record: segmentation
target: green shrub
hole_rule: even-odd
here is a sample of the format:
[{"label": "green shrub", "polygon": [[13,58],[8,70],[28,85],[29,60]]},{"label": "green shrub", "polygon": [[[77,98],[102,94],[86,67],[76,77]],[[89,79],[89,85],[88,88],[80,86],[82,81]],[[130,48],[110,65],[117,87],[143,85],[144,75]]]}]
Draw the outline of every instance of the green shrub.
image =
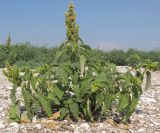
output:
[{"label": "green shrub", "polygon": [[107,56],[106,59],[108,56],[108,60],[112,63],[116,63],[114,64],[122,66],[126,65],[126,56],[124,51],[122,50],[112,50],[114,51],[110,51],[108,55],[105,56]]},{"label": "green shrub", "polygon": [[[133,69],[129,70],[124,74],[118,73],[113,65],[105,62],[105,61],[90,55],[92,51],[79,47],[77,44],[72,44],[69,48],[66,43],[66,46],[59,50],[56,57],[56,61],[51,65],[44,65],[34,70],[31,70],[27,68],[18,69],[16,68],[8,67],[8,71],[4,72],[7,77],[14,83],[14,87],[11,94],[11,98],[14,105],[15,110],[15,106],[19,107],[19,105],[15,95],[16,90],[18,86],[22,87],[22,93],[24,100],[26,110],[28,114],[28,117],[32,120],[33,116],[37,114],[40,108],[44,110],[47,116],[50,117],[54,113],[54,109],[59,110],[61,115],[59,119],[63,119],[67,116],[70,116],[72,118],[77,119],[80,117],[90,121],[97,120],[97,114],[100,118],[107,115],[111,112],[114,113],[113,110],[116,110],[117,114],[119,121],[127,122],[134,111],[139,99],[142,92],[141,84],[143,80],[144,73],[147,73],[147,78],[146,89],[150,82],[150,72],[148,71],[151,65],[152,64],[143,64],[135,69],[136,75],[132,75],[131,72]],[[145,66],[145,70],[142,74],[139,68]],[[90,58],[86,58],[86,54],[87,52]],[[22,117],[16,116],[13,120]],[[23,71],[24,75],[20,75]]]},{"label": "green shrub", "polygon": [[[0,45],[0,68],[5,67],[6,62],[8,62],[12,65],[18,65],[22,67],[23,65],[23,64],[30,65],[30,67],[34,66],[39,66],[46,63],[49,64],[55,60],[55,56],[57,51],[58,51],[58,48],[49,48],[33,46],[27,43],[18,43],[20,44],[11,45],[9,55],[7,52],[6,46],[4,45]],[[146,59],[150,59],[151,61],[160,62],[160,50],[146,51],[134,49],[128,49],[127,51],[117,50],[109,51],[105,52],[100,50],[94,49],[96,50],[93,50],[92,54],[97,57],[102,58],[106,61],[108,62],[108,61],[117,65],[124,66],[128,65],[127,59],[132,55],[136,54],[137,55],[141,58],[141,61],[145,61]],[[82,46],[87,49],[91,49],[89,46],[82,43],[83,44]],[[21,65],[20,63],[21,61],[22,63]]]},{"label": "green shrub", "polygon": [[[122,122],[127,123],[132,114],[133,113],[142,93],[142,89],[141,85],[143,81],[144,75],[146,72],[146,84],[145,89],[148,89],[151,79],[151,75],[149,71],[150,69],[154,69],[155,63],[153,63],[148,60],[144,63],[140,64],[134,68],[132,68],[123,74],[116,71],[116,68],[114,64],[107,63],[104,59],[98,56],[95,56],[95,51],[91,49],[85,45],[79,43],[79,39],[77,39],[77,30],[76,33],[76,39],[69,37],[73,35],[69,33],[67,41],[58,48],[52,64],[46,64],[33,70],[26,67],[22,68],[12,67],[9,65],[7,65],[7,70],[4,70],[4,74],[8,77],[8,79],[14,84],[10,97],[14,106],[11,106],[9,114],[11,119],[20,123],[25,113],[32,122],[32,118],[40,112],[41,115],[50,117],[56,111],[60,111],[60,119],[64,119],[68,116],[77,121],[79,117],[91,121],[97,120],[97,118],[103,118],[110,114],[112,114],[113,119],[117,122]],[[25,107],[25,111],[20,112],[20,104],[16,96],[16,88],[21,87]],[[144,72],[139,71],[141,67],[145,67]],[[70,8],[74,9],[72,4],[69,9],[69,13],[71,11]],[[135,75],[131,72],[136,71]],[[118,54],[123,53],[121,50]],[[75,25],[77,23],[72,23]]]},{"label": "green shrub", "polygon": [[0,68],[3,68],[7,62],[11,64],[11,65],[15,65],[21,67],[28,65],[28,66],[32,67],[39,66],[46,63],[48,64],[52,62],[53,62],[57,49],[58,48],[52,48],[38,47],[32,46],[27,43],[18,43],[20,44],[11,45],[10,47],[10,51],[8,54],[8,51],[5,45],[0,45]]},{"label": "green shrub", "polygon": [[141,59],[139,55],[137,54],[133,54],[128,57],[130,58],[127,58],[127,64],[130,66],[135,66],[141,62]]}]

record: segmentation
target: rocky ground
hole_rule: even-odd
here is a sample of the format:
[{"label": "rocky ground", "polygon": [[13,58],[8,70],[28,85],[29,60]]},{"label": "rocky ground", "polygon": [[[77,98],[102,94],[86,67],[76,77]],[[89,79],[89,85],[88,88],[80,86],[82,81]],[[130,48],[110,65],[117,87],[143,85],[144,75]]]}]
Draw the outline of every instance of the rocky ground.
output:
[{"label": "rocky ground", "polygon": [[[8,81],[2,72],[2,69],[0,69],[0,133],[73,133],[126,133],[160,133],[160,71],[152,72],[152,83],[150,87],[151,88],[142,94],[141,99],[137,108],[132,118],[131,124],[127,126],[121,125],[116,125],[111,121],[110,120],[102,122],[96,123],[88,123],[84,121],[81,121],[77,123],[74,123],[68,120],[61,121],[61,122],[50,120],[43,120],[41,121],[33,120],[33,123],[23,124],[18,124],[14,122],[11,122],[8,117],[8,110],[11,103],[10,99],[9,98],[10,91],[12,88],[12,84],[8,82]],[[117,68],[121,71],[125,71],[127,69],[124,67],[119,67]],[[125,129],[130,128],[127,130]]]}]

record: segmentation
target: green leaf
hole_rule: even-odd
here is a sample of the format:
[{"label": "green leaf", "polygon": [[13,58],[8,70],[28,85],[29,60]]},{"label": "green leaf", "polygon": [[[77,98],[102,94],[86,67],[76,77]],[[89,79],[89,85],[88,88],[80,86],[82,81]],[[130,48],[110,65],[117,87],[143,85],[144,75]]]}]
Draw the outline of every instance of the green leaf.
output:
[{"label": "green leaf", "polygon": [[62,50],[57,52],[55,57],[55,61],[61,61],[62,59],[62,57],[66,57],[67,50],[66,49],[62,49]]},{"label": "green leaf", "polygon": [[59,76],[59,77],[63,84],[64,82],[65,86],[68,82],[68,75],[63,68],[58,68],[57,72]]},{"label": "green leaf", "polygon": [[93,121],[93,118],[90,106],[90,101],[91,100],[87,99],[87,114],[91,121]]},{"label": "green leaf", "polygon": [[29,80],[31,79],[32,73],[29,69],[27,69],[24,76],[24,80],[28,81]]},{"label": "green leaf", "polygon": [[104,105],[103,103],[102,113],[104,113],[108,110],[110,109],[112,101],[113,101],[114,95],[113,95],[110,93],[106,93],[105,96]]},{"label": "green leaf", "polygon": [[84,73],[84,71],[86,61],[86,57],[85,59],[84,55],[80,55],[80,60],[81,72],[82,77]]},{"label": "green leaf", "polygon": [[32,120],[34,113],[31,106],[32,106],[31,97],[32,97],[30,93],[26,90],[24,89],[24,85],[22,88],[22,93],[24,100],[25,107],[28,113],[29,119]]},{"label": "green leaf", "polygon": [[74,118],[78,119],[79,113],[79,108],[77,103],[76,102],[72,102],[74,103],[69,104],[70,111],[71,111]]},{"label": "green leaf", "polygon": [[51,100],[51,102],[52,100],[55,105],[60,105],[60,101],[57,99],[53,93],[49,92],[48,95],[48,97],[47,98]]},{"label": "green leaf", "polygon": [[31,81],[31,85],[34,90],[35,90],[37,82],[37,77],[35,78],[32,77]]},{"label": "green leaf", "polygon": [[82,103],[82,109],[85,116],[85,117],[91,121],[93,121],[93,118],[92,113],[90,107],[90,100],[88,98],[86,101]]},{"label": "green leaf", "polygon": [[55,95],[59,98],[57,99],[62,100],[64,94],[64,90],[63,90],[56,85],[54,85],[53,88],[55,91]]},{"label": "green leaf", "polygon": [[123,122],[127,122],[131,116],[134,112],[139,100],[139,98],[133,97],[131,103],[130,101],[129,105],[127,109],[127,113],[126,111],[125,115],[123,119]]},{"label": "green leaf", "polygon": [[76,71],[75,73],[71,75],[73,82],[73,84],[77,84],[78,78],[78,73]]},{"label": "green leaf", "polygon": [[50,104],[50,100],[49,100],[45,97],[41,95],[39,95],[39,100],[43,108],[48,116],[49,118],[52,114],[52,109]]},{"label": "green leaf", "polygon": [[129,95],[127,94],[122,94],[118,97],[121,97],[119,98],[119,102],[118,111],[120,112],[124,110],[122,109],[124,109],[128,106],[129,102]]},{"label": "green leaf", "polygon": [[81,85],[79,91],[78,97],[81,98],[84,96],[84,93],[85,95],[90,88],[91,90],[92,78],[88,79],[84,79],[81,83]]},{"label": "green leaf", "polygon": [[96,78],[96,80],[101,81],[99,82],[106,81],[107,77],[106,78],[106,73],[102,72],[103,73],[99,73]]},{"label": "green leaf", "polygon": [[73,85],[73,87],[72,88],[77,98],[80,98],[80,94],[79,96],[80,90],[79,85]]},{"label": "green leaf", "polygon": [[81,103],[85,101],[85,99],[77,98],[73,98],[73,102],[74,101],[78,103]]},{"label": "green leaf", "polygon": [[35,113],[33,114],[37,114],[39,110],[41,107],[40,102],[36,99],[35,98],[34,103],[32,107],[32,111]]},{"label": "green leaf", "polygon": [[20,115],[19,106],[14,104],[10,107],[9,111],[9,115],[10,119],[11,119],[16,122],[20,122],[21,120],[20,119]]},{"label": "green leaf", "polygon": [[151,62],[148,66],[150,70],[156,70],[158,66],[158,63],[160,62]]},{"label": "green leaf", "polygon": [[10,94],[10,98],[13,104],[17,104],[16,92],[17,86],[15,85],[13,85],[13,89],[12,89]]},{"label": "green leaf", "polygon": [[41,78],[40,76],[39,82],[39,86],[40,86],[42,90],[41,91],[45,93],[48,91],[47,78],[49,77],[45,74],[43,74]]},{"label": "green leaf", "polygon": [[73,103],[73,99],[70,97],[67,98],[69,99],[65,99],[64,104],[66,105],[67,104],[68,105]]},{"label": "green leaf", "polygon": [[101,107],[105,99],[103,92],[99,93],[96,95],[96,102],[95,111]]},{"label": "green leaf", "polygon": [[100,89],[102,88],[102,84],[100,82],[96,81],[94,81],[91,86],[91,93],[95,93],[96,92]]},{"label": "green leaf", "polygon": [[68,75],[71,75],[72,74],[72,70],[71,63],[70,62],[66,62],[62,64],[61,63],[60,68],[63,68]]},{"label": "green leaf", "polygon": [[61,108],[60,108],[59,112],[60,110],[60,118],[61,120],[64,119],[64,116],[65,118],[68,113],[68,109],[63,107]]}]

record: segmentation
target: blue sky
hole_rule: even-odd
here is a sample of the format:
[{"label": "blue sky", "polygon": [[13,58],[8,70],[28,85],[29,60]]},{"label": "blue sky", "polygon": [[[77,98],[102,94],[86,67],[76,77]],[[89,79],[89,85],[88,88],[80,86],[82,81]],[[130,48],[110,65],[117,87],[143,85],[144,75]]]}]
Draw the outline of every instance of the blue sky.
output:
[{"label": "blue sky", "polygon": [[[124,49],[132,47],[133,48],[144,49],[148,50],[153,49],[160,48],[160,0],[73,0],[78,17],[77,22],[80,26],[80,35],[83,40],[92,47],[98,47],[105,50],[116,48]],[[65,38],[65,33],[64,14],[68,8],[69,0],[0,0],[0,43],[5,43],[6,37],[9,31],[11,33],[12,41],[13,43],[30,41],[33,44],[37,45],[56,46],[60,44]]]}]

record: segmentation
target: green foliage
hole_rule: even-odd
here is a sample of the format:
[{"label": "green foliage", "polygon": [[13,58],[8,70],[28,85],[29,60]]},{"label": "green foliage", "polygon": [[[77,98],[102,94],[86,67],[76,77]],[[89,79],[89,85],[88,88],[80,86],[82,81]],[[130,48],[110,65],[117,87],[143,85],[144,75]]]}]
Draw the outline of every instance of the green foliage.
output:
[{"label": "green foliage", "polygon": [[9,81],[11,81],[14,85],[14,89],[15,87],[20,85],[22,81],[21,76],[19,74],[20,71],[19,70],[17,67],[12,67],[8,64],[5,66],[7,67],[7,71],[3,70],[3,73],[7,76]]},{"label": "green foliage", "polygon": [[107,61],[108,60],[111,62],[116,64],[117,65],[122,65],[122,66],[126,64],[126,55],[124,51],[122,50],[112,50],[114,51],[110,51],[108,54],[107,52],[105,57]]},{"label": "green foliage", "polygon": [[10,32],[6,41],[6,46],[7,52],[9,55],[11,45],[11,41]]},{"label": "green foliage", "polygon": [[[108,114],[108,112],[112,112],[115,107],[116,111],[120,117],[120,121],[127,122],[134,111],[137,104],[142,93],[142,89],[141,85],[143,81],[145,72],[147,77],[146,84],[146,90],[149,86],[151,77],[149,70],[155,68],[155,63],[148,61],[142,63],[123,74],[117,72],[115,68],[112,64],[106,62],[103,59],[92,56],[92,50],[82,48],[82,47],[76,44],[78,47],[74,47],[74,42],[69,48],[66,43],[62,49],[60,48],[56,56],[56,60],[50,65],[44,65],[40,67],[33,70],[26,68],[20,68],[22,69],[8,67],[7,71],[5,71],[5,74],[15,85],[12,91],[12,95],[11,99],[14,104],[18,105],[15,94],[16,87],[22,87],[22,93],[24,100],[26,110],[29,118],[32,120],[33,116],[37,114],[41,107],[46,114],[49,118],[54,111],[54,109],[59,110],[61,115],[60,119],[64,119],[67,116],[76,119],[80,117],[92,121],[97,119],[97,114],[100,117]],[[141,72],[140,68],[145,67],[144,72]],[[135,75],[133,75],[133,71],[136,71]],[[88,58],[86,54],[86,53],[88,53]],[[114,104],[117,102],[119,104]]]},{"label": "green foliage", "polygon": [[129,66],[135,66],[141,62],[141,59],[139,55],[137,54],[132,54],[127,58],[127,62]]},{"label": "green foliage", "polygon": [[[49,64],[55,60],[56,56],[55,56],[58,51],[59,51],[58,48],[52,48],[38,47],[32,46],[27,43],[24,43],[20,44],[10,45],[11,49],[9,55],[7,52],[6,46],[4,45],[0,45],[0,68],[4,68],[6,63],[20,67],[25,67],[27,66],[31,68],[35,68],[44,64]],[[146,51],[139,50],[133,49],[128,49],[128,51],[116,50],[104,52],[105,51],[96,50],[96,49],[91,52],[85,54],[87,58],[92,54],[92,56],[96,56],[98,58],[104,59],[107,63],[108,61],[117,65],[122,66],[127,65],[134,66],[141,62],[142,61],[143,63],[146,59],[150,59],[150,60],[155,62],[159,62],[157,69],[158,70],[160,70],[160,50]],[[91,49],[88,45],[81,43],[83,44],[79,44],[80,46],[81,47],[85,49]],[[133,55],[139,56],[137,59],[132,57]],[[68,48],[69,46],[72,43],[67,43]],[[60,46],[62,47],[64,44]],[[129,58],[130,56],[130,60]],[[139,58],[140,56],[140,60]]]},{"label": "green foliage", "polygon": [[21,122],[20,114],[19,107],[18,105],[14,105],[14,104],[10,107],[9,112],[10,119],[16,122]]},{"label": "green foliage", "polygon": [[52,115],[52,109],[50,105],[50,99],[49,101],[46,97],[39,95],[38,98],[39,96],[39,100],[47,115],[50,116]]},{"label": "green foliage", "polygon": [[[75,21],[74,7],[71,3],[68,13],[66,16],[67,30],[67,42],[64,42],[57,50],[53,61],[49,64],[46,63],[39,67],[34,69],[31,69],[27,67],[21,68],[14,66],[6,65],[7,69],[3,72],[14,85],[13,89],[11,91],[11,98],[13,105],[10,110],[10,119],[21,122],[24,112],[20,114],[18,109],[20,108],[19,103],[16,97],[16,91],[19,86],[22,90],[22,94],[24,102],[25,108],[25,114],[27,114],[29,119],[32,121],[33,117],[39,113],[44,116],[50,117],[55,111],[60,111],[60,119],[64,119],[68,116],[77,121],[79,117],[91,121],[97,120],[97,116],[101,118],[110,114],[110,111],[113,116],[117,115],[120,122],[128,123],[129,119],[133,113],[141,95],[143,91],[141,85],[146,73],[146,85],[145,89],[148,89],[151,79],[150,70],[155,68],[157,64],[156,62],[151,62],[150,60],[146,60],[144,63],[140,63],[123,74],[116,71],[115,65],[107,62],[100,54],[97,57],[95,51],[91,49],[85,45],[83,43],[79,44],[78,39],[78,32]],[[15,58],[21,58],[25,57],[24,61],[28,61],[36,55],[33,48],[29,53],[27,51],[23,53],[16,53]],[[118,58],[114,58],[113,63],[119,61],[120,64],[123,60],[125,65],[125,58],[122,56],[125,55],[123,51],[113,51],[111,54]],[[27,50],[22,47],[28,47],[28,45],[24,46],[21,46],[20,49]],[[142,73],[141,68],[145,68]],[[25,53],[25,56],[22,55]],[[46,51],[45,49],[42,50]]]},{"label": "green foliage", "polygon": [[0,68],[1,68],[5,67],[6,63],[20,67],[30,66],[28,67],[33,68],[40,66],[47,63],[48,64],[54,60],[57,49],[58,48],[52,48],[38,47],[32,46],[26,43],[21,43],[23,44],[19,44],[11,45],[10,48],[11,49],[9,53],[6,51],[8,51],[5,45],[0,45]]}]

